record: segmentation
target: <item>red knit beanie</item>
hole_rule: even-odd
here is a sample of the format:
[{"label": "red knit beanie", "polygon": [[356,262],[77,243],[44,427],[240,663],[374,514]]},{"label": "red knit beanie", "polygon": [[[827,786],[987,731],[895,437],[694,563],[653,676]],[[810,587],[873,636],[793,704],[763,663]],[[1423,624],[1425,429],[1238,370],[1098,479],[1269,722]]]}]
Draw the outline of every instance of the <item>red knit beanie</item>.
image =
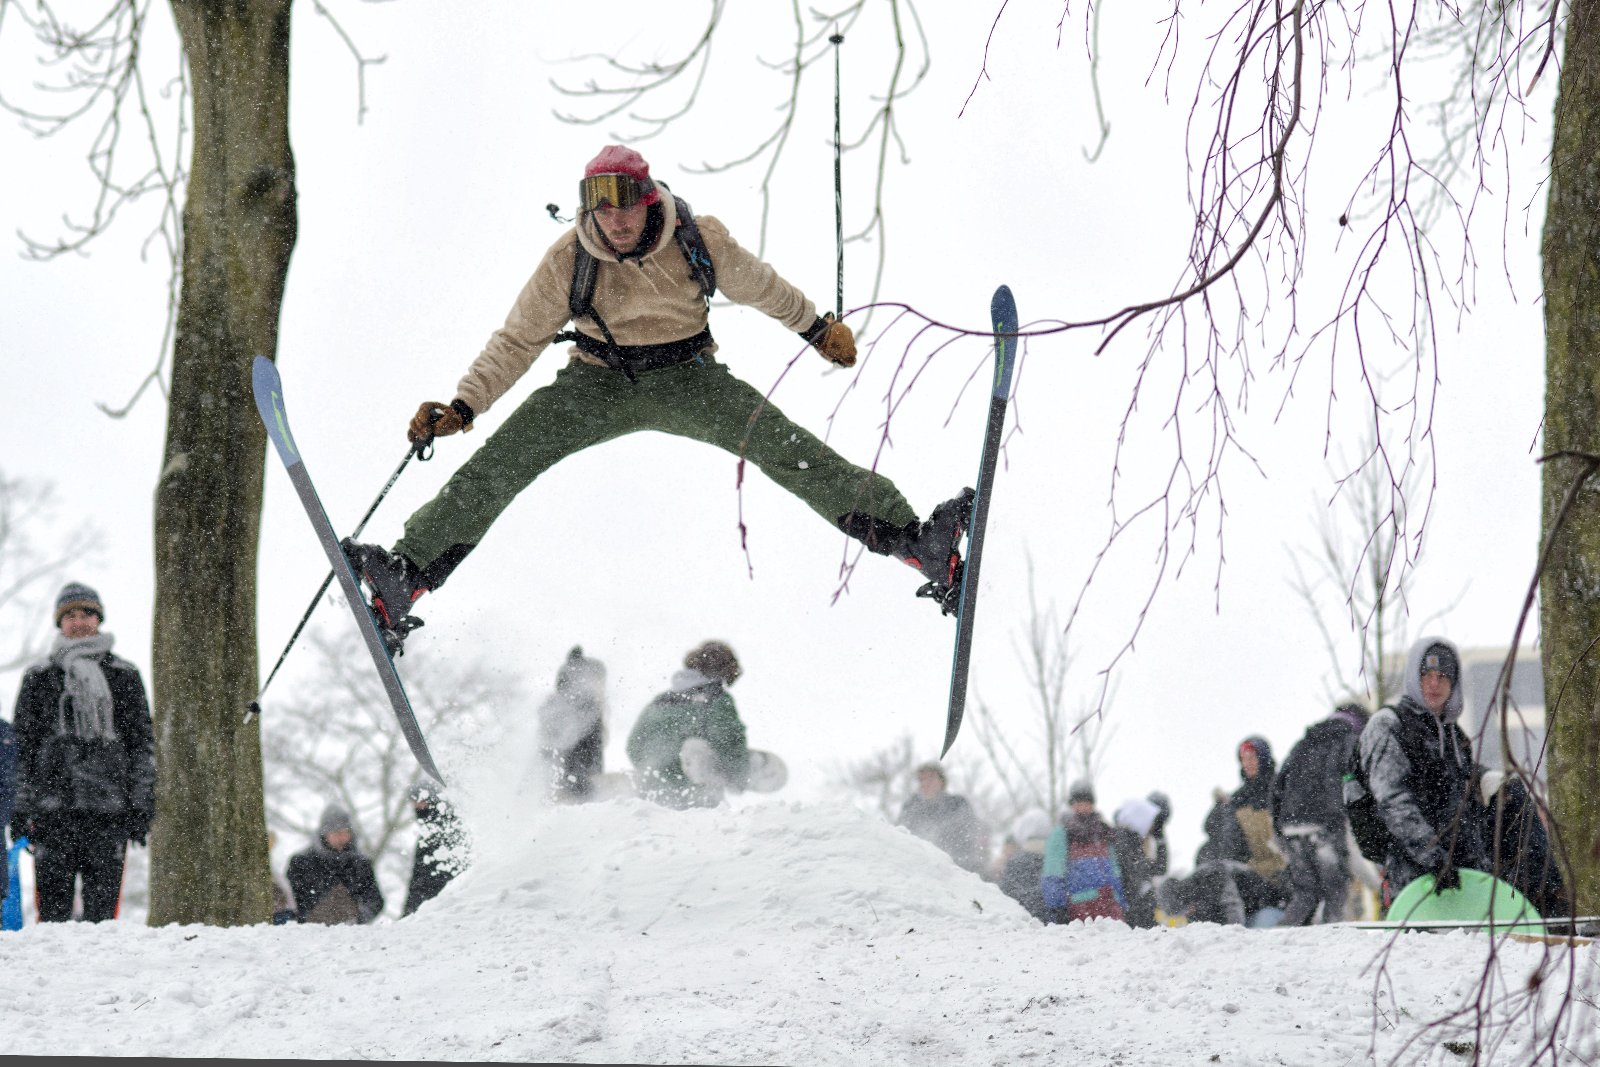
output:
[{"label": "red knit beanie", "polygon": [[648,205],[659,202],[659,192],[650,176],[648,163],[636,150],[620,145],[607,145],[586,165],[584,178],[602,174],[619,174],[632,178],[639,183],[650,183],[651,189],[639,202]]}]

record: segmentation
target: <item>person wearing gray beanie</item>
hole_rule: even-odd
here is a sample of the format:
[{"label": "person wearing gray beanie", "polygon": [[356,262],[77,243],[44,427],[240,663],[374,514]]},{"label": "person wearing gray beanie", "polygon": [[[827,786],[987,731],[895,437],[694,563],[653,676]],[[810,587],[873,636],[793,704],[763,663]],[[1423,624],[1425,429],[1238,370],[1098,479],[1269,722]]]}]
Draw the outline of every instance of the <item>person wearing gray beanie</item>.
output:
[{"label": "person wearing gray beanie", "polygon": [[25,672],[14,712],[18,786],[9,824],[14,838],[27,837],[32,843],[40,921],[70,920],[81,880],[84,920],[95,922],[116,918],[127,843],[144,844],[155,812],[155,762],[152,718],[142,677],[134,665],[113,654],[114,636],[99,629],[106,613],[100,595],[86,584],[72,581],[56,597],[53,618],[59,632],[48,656]]}]

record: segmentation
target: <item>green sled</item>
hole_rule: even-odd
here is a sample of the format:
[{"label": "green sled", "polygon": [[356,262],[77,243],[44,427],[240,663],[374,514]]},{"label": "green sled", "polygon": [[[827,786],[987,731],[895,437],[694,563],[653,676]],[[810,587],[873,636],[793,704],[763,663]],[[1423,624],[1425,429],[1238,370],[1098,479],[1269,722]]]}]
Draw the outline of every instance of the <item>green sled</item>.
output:
[{"label": "green sled", "polygon": [[1424,926],[1449,924],[1482,925],[1496,933],[1514,933],[1541,936],[1546,933],[1540,915],[1528,899],[1512,886],[1485,872],[1463,868],[1459,872],[1461,888],[1434,893],[1435,877],[1426,873],[1409,884],[1394,900],[1386,916],[1389,922]]}]

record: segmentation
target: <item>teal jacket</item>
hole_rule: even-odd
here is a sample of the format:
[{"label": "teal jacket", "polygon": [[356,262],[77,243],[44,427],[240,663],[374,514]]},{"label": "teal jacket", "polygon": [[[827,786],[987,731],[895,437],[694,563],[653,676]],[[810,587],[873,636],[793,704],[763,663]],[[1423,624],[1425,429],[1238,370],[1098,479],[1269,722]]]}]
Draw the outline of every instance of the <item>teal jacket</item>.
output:
[{"label": "teal jacket", "polygon": [[732,788],[742,788],[748,778],[749,758],[745,729],[733,701],[721,683],[687,668],[674,675],[671,690],[657,695],[641,713],[627,740],[627,754],[638,772],[640,791],[656,800],[685,807],[716,805],[721,791],[703,789],[685,776],[679,753],[686,739],[702,737],[717,756],[721,774]]}]

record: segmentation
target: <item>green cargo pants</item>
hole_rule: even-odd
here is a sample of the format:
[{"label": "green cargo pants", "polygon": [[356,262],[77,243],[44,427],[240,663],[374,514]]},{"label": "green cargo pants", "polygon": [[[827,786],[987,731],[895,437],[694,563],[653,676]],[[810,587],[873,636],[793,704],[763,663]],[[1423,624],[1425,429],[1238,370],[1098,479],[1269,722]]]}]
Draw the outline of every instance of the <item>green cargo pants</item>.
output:
[{"label": "green cargo pants", "polygon": [[437,587],[483,536],[517,494],[558,461],[585,448],[637,431],[654,430],[699,440],[746,457],[780,486],[797,496],[836,529],[839,518],[856,511],[900,528],[918,517],[890,480],[847,462],[814,435],[789,420],[759,392],[707,355],[682,364],[639,374],[636,384],[614,370],[571,360],[551,384],[533,392],[452,477],[437,496],[411,516],[395,549],[419,568],[427,585]]}]

